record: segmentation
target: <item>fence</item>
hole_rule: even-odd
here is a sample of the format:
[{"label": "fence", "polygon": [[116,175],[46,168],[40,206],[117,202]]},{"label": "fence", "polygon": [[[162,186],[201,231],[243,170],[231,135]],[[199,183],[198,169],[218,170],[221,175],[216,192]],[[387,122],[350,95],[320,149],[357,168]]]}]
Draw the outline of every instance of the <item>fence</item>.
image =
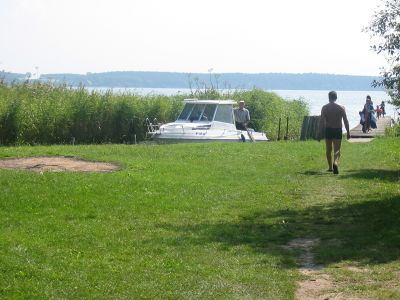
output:
[{"label": "fence", "polygon": [[305,116],[303,120],[302,128],[301,131],[300,140],[315,139],[316,141],[319,137],[319,124],[320,116]]}]

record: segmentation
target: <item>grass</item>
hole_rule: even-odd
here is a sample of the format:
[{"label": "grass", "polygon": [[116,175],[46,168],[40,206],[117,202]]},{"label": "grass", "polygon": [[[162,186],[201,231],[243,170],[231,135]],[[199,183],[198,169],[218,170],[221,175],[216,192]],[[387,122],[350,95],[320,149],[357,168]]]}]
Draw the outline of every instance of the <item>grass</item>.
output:
[{"label": "grass", "polygon": [[[337,283],[336,292],[376,299],[400,299],[398,284],[400,277],[400,144],[399,138],[381,138],[370,143],[354,144],[344,143],[340,176],[326,173],[323,144],[315,141],[238,144],[116,145],[11,147],[0,147],[0,158],[39,155],[70,155],[88,159],[117,162],[123,170],[113,173],[31,173],[26,171],[0,170],[0,298],[46,299],[51,298],[134,299],[292,299],[300,276],[296,264],[296,254],[282,248],[293,239],[301,237],[318,238],[322,241],[315,249],[317,263],[322,264]],[[356,273],[348,267],[356,267],[365,271]]]}]

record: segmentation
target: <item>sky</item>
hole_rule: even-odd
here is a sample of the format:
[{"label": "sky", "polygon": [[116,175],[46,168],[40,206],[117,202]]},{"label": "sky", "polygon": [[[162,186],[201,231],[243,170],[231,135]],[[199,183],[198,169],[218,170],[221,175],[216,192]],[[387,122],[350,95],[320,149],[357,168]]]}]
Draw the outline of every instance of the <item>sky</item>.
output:
[{"label": "sky", "polygon": [[177,0],[0,0],[0,70],[22,73],[75,73],[119,71],[163,71],[197,73],[224,73],[229,72],[252,73],[320,73],[376,76],[380,74],[380,68],[385,66],[385,59],[371,50],[372,41],[369,33],[361,31],[369,23],[381,0]]}]

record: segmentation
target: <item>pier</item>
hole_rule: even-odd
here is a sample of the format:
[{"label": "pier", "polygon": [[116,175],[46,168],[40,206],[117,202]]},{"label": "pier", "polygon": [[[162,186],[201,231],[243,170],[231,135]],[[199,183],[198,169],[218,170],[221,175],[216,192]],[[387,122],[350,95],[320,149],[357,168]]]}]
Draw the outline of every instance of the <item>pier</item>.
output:
[{"label": "pier", "polygon": [[384,136],[385,134],[386,129],[391,127],[392,125],[392,121],[391,117],[387,116],[386,117],[382,117],[378,119],[377,120],[377,127],[376,129],[372,129],[369,133],[363,133],[361,124],[358,124],[357,126],[350,130],[351,139],[365,138],[369,139],[374,138],[380,136]]},{"label": "pier", "polygon": [[[392,118],[388,116],[377,119],[377,128],[372,130],[368,133],[363,133],[361,124],[359,124],[349,131],[351,136],[350,142],[367,142],[376,137],[380,136],[384,136],[386,129],[391,127],[393,123]],[[319,126],[319,120],[320,116],[306,116],[304,118],[301,133],[300,140],[314,139],[317,140],[318,138]]]}]

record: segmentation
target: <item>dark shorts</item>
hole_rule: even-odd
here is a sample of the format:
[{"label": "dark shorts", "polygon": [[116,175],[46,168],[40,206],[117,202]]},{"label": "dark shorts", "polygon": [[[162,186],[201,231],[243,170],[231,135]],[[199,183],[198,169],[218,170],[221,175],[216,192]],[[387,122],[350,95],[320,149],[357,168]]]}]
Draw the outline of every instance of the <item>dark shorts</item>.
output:
[{"label": "dark shorts", "polygon": [[241,130],[247,131],[245,130],[247,130],[243,123],[236,122],[236,129]]},{"label": "dark shorts", "polygon": [[326,128],[325,131],[325,139],[342,139],[342,128]]}]

